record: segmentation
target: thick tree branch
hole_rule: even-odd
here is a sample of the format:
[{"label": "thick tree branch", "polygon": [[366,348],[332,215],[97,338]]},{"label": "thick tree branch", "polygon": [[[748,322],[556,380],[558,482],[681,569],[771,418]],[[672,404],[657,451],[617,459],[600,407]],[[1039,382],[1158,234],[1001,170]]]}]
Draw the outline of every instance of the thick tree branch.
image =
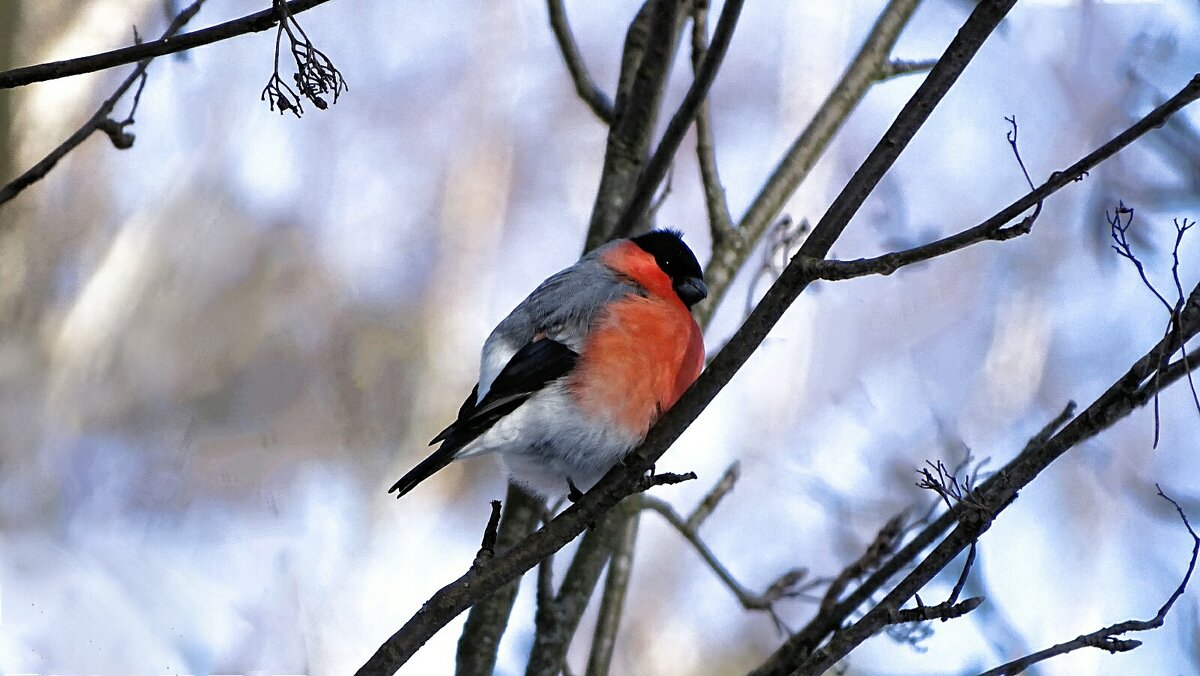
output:
[{"label": "thick tree branch", "polygon": [[598,518],[596,525],[586,531],[572,560],[557,594],[550,604],[539,603],[535,620],[535,636],[526,670],[526,676],[556,676],[563,672],[569,647],[600,576],[614,549],[613,545],[623,531],[626,515],[623,509],[616,509]]},{"label": "thick tree branch", "polygon": [[[391,674],[434,634],[475,601],[516,578],[574,538],[589,524],[628,495],[643,489],[655,481],[643,475],[722,389],[756,349],[808,282],[798,264],[787,267],[760,303],[693,386],[683,396],[650,431],[645,442],[577,502],[505,554],[442,588],[365,663],[359,674]],[[865,199],[955,81],[1013,2],[982,2],[881,141],[852,178],[807,241],[805,255],[823,257]],[[719,22],[713,45],[721,31]]]},{"label": "thick tree branch", "polygon": [[[134,121],[132,109],[126,120],[117,123],[109,117],[118,102],[137,81],[144,85],[146,71],[154,56],[143,58],[107,100],[105,100],[89,120],[35,165],[0,189],[0,206],[9,201],[26,188],[45,177],[61,159],[81,144],[97,130],[107,134],[117,148],[126,149],[132,145],[134,137],[123,130]],[[159,41],[168,40],[199,12],[204,0],[196,0],[174,18]],[[137,98],[140,98],[141,86],[139,86],[133,108],[136,109]]]},{"label": "thick tree branch", "polygon": [[[273,7],[262,11],[207,28],[181,35],[165,35],[158,40],[88,56],[18,68],[0,73],[0,89],[12,88],[49,80],[99,71],[164,55],[184,51],[248,33],[266,30],[276,25],[281,17]],[[288,12],[293,15],[323,4],[330,0],[292,0],[286,3]]]},{"label": "thick tree branch", "polygon": [[608,125],[613,122],[613,103],[595,82],[588,71],[579,50],[566,15],[562,0],[547,0],[549,19],[551,27],[578,95],[600,120]]}]

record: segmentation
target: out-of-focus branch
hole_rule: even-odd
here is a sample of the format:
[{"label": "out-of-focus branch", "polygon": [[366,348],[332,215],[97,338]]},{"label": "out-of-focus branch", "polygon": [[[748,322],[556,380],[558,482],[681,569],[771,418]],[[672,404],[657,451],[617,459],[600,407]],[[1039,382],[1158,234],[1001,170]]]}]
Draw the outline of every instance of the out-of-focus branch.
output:
[{"label": "out-of-focus branch", "polygon": [[[133,136],[125,131],[125,127],[133,123],[133,117],[141,90],[139,85],[133,108],[125,120],[117,121],[109,118],[117,103],[137,81],[144,85],[146,71],[154,55],[142,59],[130,74],[102,104],[88,121],[35,165],[0,189],[0,205],[9,201],[26,188],[45,177],[59,161],[98,130],[106,133],[116,148],[127,149],[133,145]],[[196,0],[174,17],[159,42],[168,40],[196,15],[205,0]]]},{"label": "out-of-focus branch", "polygon": [[636,187],[613,231],[613,236],[625,236],[633,233],[642,221],[656,191],[668,172],[674,156],[714,81],[730,45],[744,1],[740,0],[726,0],[719,17],[707,53],[677,110],[669,122],[654,152],[636,182]]},{"label": "out-of-focus branch", "polygon": [[[457,646],[456,671],[457,676],[489,676],[493,675],[500,640],[507,626],[520,581],[515,580],[474,605],[469,613]],[[541,517],[543,507],[538,500],[524,492],[514,484],[510,484],[505,498],[503,512],[493,547],[495,552],[505,552],[535,529]]]},{"label": "out-of-focus branch", "polygon": [[660,111],[662,98],[674,58],[685,3],[681,0],[648,0],[630,25],[623,54],[622,73],[607,141],[604,163],[593,209],[585,247],[589,250],[619,236],[616,225],[627,205],[642,173]]},{"label": "out-of-focus branch", "polygon": [[587,676],[606,676],[609,672],[631,576],[634,553],[639,527],[640,496],[632,496],[624,502],[630,507],[610,513],[623,516],[623,523],[616,536],[609,563],[586,671]]},{"label": "out-of-focus branch", "polygon": [[[759,304],[698,379],[650,431],[645,441],[580,499],[547,524],[506,553],[479,568],[471,570],[433,595],[409,621],[387,640],[358,672],[362,674],[391,674],[443,626],[476,601],[524,573],[546,557],[562,547],[623,498],[661,481],[662,475],[644,476],[646,472],[722,389],[756,349],[809,282],[798,264],[789,264]],[[1015,0],[1006,2],[983,0],[881,140],[843,190],[805,243],[805,255],[823,257],[882,177],[935,108]],[[720,20],[714,38],[714,49],[720,32]]]},{"label": "out-of-focus branch", "polygon": [[701,538],[694,528],[666,502],[652,496],[642,496],[644,507],[659,514],[690,544],[701,557],[709,568],[745,609],[751,611],[764,611],[770,616],[778,628],[784,629],[785,626],[774,608],[774,604],[781,599],[796,596],[804,591],[798,587],[808,571],[801,569],[794,569],[787,572],[774,582],[761,594],[754,593],[738,582]]},{"label": "out-of-focus branch", "polygon": [[595,82],[588,71],[579,50],[566,15],[562,0],[547,0],[549,19],[551,27],[578,95],[600,120],[607,124],[611,124],[613,119],[613,103]]},{"label": "out-of-focus branch", "polygon": [[1118,638],[1121,634],[1132,632],[1153,630],[1162,627],[1169,612],[1175,603],[1185,591],[1195,568],[1200,550],[1200,538],[1192,527],[1182,507],[1157,486],[1158,494],[1174,506],[1193,540],[1192,554],[1183,579],[1155,616],[1148,620],[1130,620],[1114,624],[1012,661],[983,673],[981,676],[1010,676],[1021,673],[1036,663],[1083,648],[1099,648],[1112,653],[1129,651],[1141,645],[1139,640]]},{"label": "out-of-focus branch", "polygon": [[[709,104],[706,96],[701,102],[695,118],[697,142],[697,155],[704,192],[705,200],[713,241],[717,242],[736,236],[726,197],[717,166]],[[707,20],[709,7],[707,0],[697,0],[692,4],[691,61],[694,75],[698,75],[701,66],[708,52],[708,24]]]},{"label": "out-of-focus branch", "polygon": [[618,508],[604,515],[584,535],[554,599],[548,604],[539,604],[535,620],[535,635],[526,670],[526,676],[556,676],[563,672],[568,649],[601,574],[615,549],[615,544],[622,534],[628,515],[627,508]]},{"label": "out-of-focus branch", "polygon": [[726,238],[726,242],[719,246],[714,241],[713,254],[705,270],[705,279],[710,291],[709,297],[696,306],[695,311],[703,324],[712,315],[737,271],[741,268],[753,247],[777,218],[787,200],[795,191],[827,147],[830,140],[857,106],[871,86],[879,81],[889,62],[889,56],[901,32],[910,20],[920,0],[891,0],[879,16],[859,51],[809,123],[789,148],[740,221],[736,236]]},{"label": "out-of-focus branch", "polygon": [[886,62],[879,70],[877,75],[878,81],[883,81],[889,79],[906,75],[919,73],[927,71],[936,63],[936,60],[901,60],[893,59]]},{"label": "out-of-focus branch", "polygon": [[[88,56],[18,68],[0,73],[0,89],[12,88],[49,80],[99,71],[164,55],[183,51],[249,33],[266,30],[276,25],[280,19],[278,12],[272,8],[203,29],[181,35],[166,35],[158,40]],[[299,13],[325,3],[330,0],[292,0],[286,3],[289,14]]]}]

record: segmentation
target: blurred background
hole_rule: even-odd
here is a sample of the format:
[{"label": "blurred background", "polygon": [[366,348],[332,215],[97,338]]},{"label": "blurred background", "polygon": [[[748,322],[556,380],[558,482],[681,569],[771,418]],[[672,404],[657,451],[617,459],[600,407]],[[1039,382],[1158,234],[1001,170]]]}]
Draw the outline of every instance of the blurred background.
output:
[{"label": "blurred background", "polygon": [[[349,673],[430,596],[468,567],[503,477],[491,458],[455,464],[398,503],[384,492],[452,416],[475,380],[479,347],[492,326],[543,278],[578,258],[601,167],[606,130],[575,95],[540,3],[334,1],[296,17],[351,87],[330,110],[280,116],[258,98],[271,72],[274,32],[250,35],[153,62],[127,152],[97,135],[0,212],[0,673]],[[1171,218],[1200,216],[1200,109],[1192,108],[1049,201],[1031,237],[985,245],[886,277],[815,286],[791,309],[763,346],[658,466],[699,473],[700,480],[654,491],[686,513],[734,459],[743,477],[701,532],[739,581],[759,590],[792,566],[829,576],[859,556],[878,528],[901,508],[929,501],[913,484],[926,459],[957,464],[968,452],[998,468],[1072,399],[1086,406],[1162,335],[1167,316],[1130,266],[1109,251],[1104,211],[1121,200],[1138,210],[1133,235],[1153,280],[1169,292]],[[1027,190],[1004,134],[1015,114],[1023,157],[1036,182],[1073,162],[1184,85],[1200,64],[1200,11],[1194,2],[1021,1],[834,247],[839,258],[873,255],[973,226]],[[1161,398],[1162,442],[1153,450],[1154,414],[1145,409],[1057,462],[984,536],[968,593],[988,596],[976,614],[942,625],[915,647],[882,635],[852,654],[847,674],[955,674],[986,668],[1114,622],[1152,616],[1182,578],[1192,541],[1153,487],[1157,481],[1200,521],[1200,417],[1180,384]],[[883,3],[749,2],[711,97],[718,156],[734,216],[739,216],[859,47]],[[620,674],[732,674],[755,666],[782,641],[768,616],[744,612],[683,541],[651,513],[644,520],[613,671]],[[0,63],[4,68],[93,53],[159,35],[167,22],[161,0],[0,0]],[[128,71],[128,67],[0,92],[0,181],[22,172],[85,121]],[[920,81],[918,74],[874,86],[785,211],[796,220],[817,219]],[[1200,670],[1199,588],[1192,588],[1141,648],[1123,655],[1086,650],[1043,664],[1041,674],[1195,673]],[[566,3],[582,52],[598,83],[612,92],[625,29],[637,2]],[[679,227],[703,261],[710,245],[691,138],[680,153],[658,223]],[[971,8],[965,1],[925,1],[893,51],[902,60],[937,57]],[[706,339],[715,352],[765,287],[757,251],[721,306]],[[533,579],[524,580],[497,673],[520,674],[532,636]],[[426,646],[402,673],[450,673],[461,617]],[[191,30],[266,8],[267,0],[209,0]],[[1200,235],[1182,247],[1184,288],[1200,277]],[[666,106],[671,111],[691,79],[681,51]],[[797,599],[778,608],[794,629],[816,609]],[[921,597],[943,599],[959,573],[956,565]]]}]

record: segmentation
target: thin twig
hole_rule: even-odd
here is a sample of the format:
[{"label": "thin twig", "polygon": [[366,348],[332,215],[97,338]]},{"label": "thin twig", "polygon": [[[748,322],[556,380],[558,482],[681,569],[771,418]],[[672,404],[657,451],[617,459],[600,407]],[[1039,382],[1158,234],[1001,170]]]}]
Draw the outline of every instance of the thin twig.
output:
[{"label": "thin twig", "polygon": [[729,466],[715,485],[701,500],[686,520],[686,525],[692,529],[698,529],[708,518],[728,493],[732,490],[740,476],[740,461],[734,461]]},{"label": "thin twig", "polygon": [[[141,85],[136,92],[134,105],[125,121],[111,121],[110,116],[117,103],[134,84],[140,80],[144,87],[146,70],[155,55],[144,57],[109,98],[105,100],[89,120],[68,138],[32,167],[0,189],[0,205],[11,200],[24,189],[45,177],[61,159],[98,130],[106,133],[118,149],[126,149],[132,145],[134,138],[123,129],[133,122],[133,116],[141,91]],[[197,14],[205,0],[196,0],[174,18],[158,42],[169,40]],[[1,84],[5,74],[0,74]]]},{"label": "thin twig", "polygon": [[[99,71],[155,57],[184,51],[248,33],[266,30],[276,25],[280,18],[273,5],[268,9],[183,35],[166,35],[158,40],[93,55],[17,68],[0,73],[0,89],[14,88],[34,83]],[[330,0],[292,0],[286,3],[287,11],[293,15],[323,4]]]},{"label": "thin twig", "polygon": [[592,78],[585,65],[567,18],[562,0],[547,0],[549,19],[551,27],[578,95],[595,115],[606,124],[611,124],[613,120],[613,103]]},{"label": "thin twig", "polygon": [[980,676],[1011,676],[1020,673],[1039,662],[1083,648],[1099,648],[1112,653],[1129,651],[1141,645],[1139,640],[1118,638],[1121,634],[1132,632],[1153,630],[1163,626],[1167,615],[1186,589],[1195,568],[1200,550],[1200,538],[1191,525],[1186,514],[1178,502],[1164,493],[1156,483],[1159,495],[1174,506],[1194,542],[1190,560],[1182,580],[1154,617],[1148,620],[1130,620],[1109,626],[1012,661],[985,672]]}]

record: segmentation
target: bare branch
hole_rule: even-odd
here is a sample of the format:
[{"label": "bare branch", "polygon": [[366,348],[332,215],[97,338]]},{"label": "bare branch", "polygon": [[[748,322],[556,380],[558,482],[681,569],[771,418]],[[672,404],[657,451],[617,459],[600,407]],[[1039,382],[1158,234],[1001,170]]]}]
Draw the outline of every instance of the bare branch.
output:
[{"label": "bare branch", "polygon": [[903,267],[935,258],[984,241],[1005,241],[1027,233],[1032,224],[1029,217],[1012,226],[1004,227],[1024,211],[1039,204],[1047,197],[1085,176],[1091,169],[1114,155],[1148,132],[1160,127],[1173,115],[1200,97],[1200,75],[1197,75],[1175,95],[1109,141],[1062,171],[1053,173],[1047,181],[983,222],[953,235],[916,247],[875,257],[851,260],[820,260],[798,257],[811,279],[844,280],[870,275],[889,275]]},{"label": "bare branch", "polygon": [[1118,638],[1124,633],[1153,630],[1163,626],[1167,615],[1175,603],[1185,591],[1195,568],[1200,550],[1200,537],[1192,527],[1182,507],[1156,484],[1158,494],[1174,506],[1193,541],[1192,554],[1183,579],[1155,616],[1148,620],[1131,620],[1111,625],[1010,662],[985,672],[980,676],[1009,676],[1021,673],[1036,663],[1083,648],[1089,647],[1102,649],[1112,653],[1129,651],[1141,645],[1139,640]]},{"label": "bare branch", "polygon": [[834,135],[878,78],[902,30],[908,23],[920,0],[891,0],[876,21],[859,51],[809,123],[789,148],[741,219],[737,230],[741,239],[730,238],[726,246],[714,246],[713,255],[705,270],[705,278],[710,290],[710,297],[696,306],[696,313],[703,323],[711,316],[736,272],[742,267],[745,257],[779,215],[785,203],[808,174]]},{"label": "bare branch", "polygon": [[501,514],[501,501],[497,500],[490,501],[491,513],[483,535],[480,549],[477,553],[474,565],[479,565],[483,561],[494,557],[499,525]]},{"label": "bare branch", "polygon": [[[1140,388],[1147,380],[1147,366],[1154,362],[1165,339],[1153,347],[1088,408],[1042,445],[1029,447],[974,491],[981,504],[993,506],[982,518],[975,506],[959,502],[925,531],[943,530],[956,520],[959,525],[874,607],[850,627],[834,633],[826,645],[818,649],[810,643],[816,632],[802,632],[793,637],[754,674],[785,673],[817,674],[823,672],[845,656],[851,650],[887,624],[891,608],[896,608],[922,588],[940,571],[988,529],[995,514],[1012,503],[1020,489],[1027,485],[1070,448],[1106,429],[1138,407],[1147,403],[1149,396],[1185,375],[1183,370],[1151,381],[1155,384],[1149,389]],[[1200,284],[1189,297],[1198,299],[1196,312],[1185,313],[1181,338],[1185,339],[1200,331]],[[828,618],[822,620],[822,627],[828,632],[838,627]],[[897,557],[917,554],[906,547]],[[922,532],[915,540],[933,541]]]},{"label": "bare branch", "polygon": [[708,518],[724,498],[734,487],[740,475],[740,462],[734,461],[726,470],[721,478],[697,505],[691,514],[687,517],[686,524],[690,529],[698,529]]},{"label": "bare branch", "polygon": [[[32,167],[0,189],[0,206],[9,201],[26,188],[45,177],[61,159],[81,144],[96,131],[105,132],[117,149],[127,149],[133,145],[134,136],[125,131],[125,127],[133,123],[133,118],[145,80],[147,69],[154,55],[144,58],[84,125]],[[159,42],[170,39],[197,14],[205,0],[196,0],[175,17],[163,34],[163,38]],[[140,81],[130,113],[124,121],[115,121],[109,117],[118,102],[135,83]],[[0,74],[1,81],[5,74]]]},{"label": "bare branch", "polygon": [[637,178],[635,188],[619,219],[610,232],[600,232],[606,236],[599,241],[605,241],[611,237],[631,234],[643,219],[655,192],[665,176],[675,154],[715,78],[730,44],[744,0],[727,0],[719,17],[708,52],[682,101],[669,123],[656,149]]},{"label": "bare branch", "polygon": [[[332,102],[336,103],[340,93],[348,88],[344,78],[328,56],[316,48],[298,22],[289,12],[284,0],[273,0],[275,7],[282,18],[277,28],[273,66],[273,73],[259,99],[268,101],[272,111],[278,109],[281,115],[289,110],[298,118],[304,113],[300,98],[306,98],[319,109],[324,110],[330,104],[324,99],[324,94],[332,94]],[[288,38],[290,51],[295,65],[295,72],[292,77],[300,95],[282,80],[279,73],[280,45],[285,32]]]},{"label": "bare branch", "polygon": [[609,563],[587,667],[587,676],[606,676],[609,671],[631,576],[634,552],[638,531],[642,496],[632,496],[627,499],[631,507],[617,536]]},{"label": "bare branch", "polygon": [[[575,537],[590,523],[640,486],[639,478],[683,432],[733,376],[807,284],[800,265],[794,263],[787,268],[752,313],[699,378],[649,432],[645,441],[593,487],[579,502],[574,503],[544,527],[479,570],[473,570],[436,592],[409,621],[388,639],[358,672],[362,674],[389,674],[408,660],[433,634],[478,599],[514,579]],[[885,135],[852,178],[805,244],[807,256],[823,257],[870,192],[956,80],[1013,2],[983,1],[976,10]],[[714,37],[714,51],[720,35],[724,14]],[[714,59],[712,50],[705,64]]]},{"label": "bare branch", "polygon": [[[713,242],[725,240],[737,236],[729,210],[725,191],[720,178],[716,160],[712,126],[708,102],[706,97],[701,103],[695,119],[697,142],[697,154]],[[708,53],[708,29],[707,20],[709,7],[707,0],[693,1],[691,44],[691,60],[694,75],[698,75],[701,66]]]},{"label": "bare branch", "polygon": [[885,80],[906,75],[925,72],[932,68],[937,59],[915,60],[917,61],[892,59],[883,64],[877,75],[877,79],[881,82]]},{"label": "bare branch", "polygon": [[934,606],[926,606],[920,603],[917,608],[896,610],[889,618],[889,624],[896,624],[918,622],[925,622],[938,619],[944,622],[964,615],[978,608],[985,600],[981,597],[973,597],[957,603],[952,599]]},{"label": "bare branch", "polygon": [[[494,671],[500,640],[508,623],[519,585],[518,579],[501,588],[475,604],[470,610],[457,646],[456,665],[456,676],[490,676]],[[510,483],[504,502],[504,507],[492,545],[492,551],[501,553],[505,552],[530,533],[538,525],[542,512],[542,503]],[[475,567],[483,564],[477,559]],[[549,568],[549,561],[542,564]],[[493,527],[489,521],[489,533]]]},{"label": "bare branch", "polygon": [[584,63],[568,21],[562,0],[547,0],[549,19],[551,27],[578,95],[600,120],[608,125],[613,121],[613,104],[609,98],[593,80]]},{"label": "bare branch", "polygon": [[684,8],[683,0],[647,0],[628,28],[622,59],[622,69],[614,106],[614,117],[609,129],[603,167],[589,225],[585,249],[590,250],[620,235],[615,228],[635,189],[646,162],[659,114],[664,90],[672,65]]},{"label": "bare branch", "polygon": [[[180,52],[252,32],[267,30],[277,24],[281,18],[273,5],[268,9],[204,29],[180,35],[166,34],[158,40],[88,56],[18,68],[0,73],[0,89],[12,88],[39,82],[99,71],[164,55]],[[288,13],[293,15],[323,4],[330,0],[292,0],[286,3]]]},{"label": "bare branch", "polygon": [[765,611],[781,631],[786,631],[786,626],[774,608],[774,603],[783,598],[793,597],[801,593],[801,583],[808,572],[803,569],[795,569],[787,572],[760,594],[753,593],[739,583],[725,567],[698,534],[668,503],[652,496],[642,496],[643,507],[659,514],[687,540],[716,576],[730,591],[747,611]]}]

